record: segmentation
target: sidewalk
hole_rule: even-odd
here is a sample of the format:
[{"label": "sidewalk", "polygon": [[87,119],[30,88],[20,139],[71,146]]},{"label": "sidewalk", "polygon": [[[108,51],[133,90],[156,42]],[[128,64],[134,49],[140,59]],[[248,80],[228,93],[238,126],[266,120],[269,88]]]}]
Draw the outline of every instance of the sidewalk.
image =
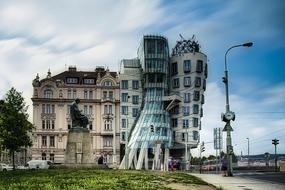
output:
[{"label": "sidewalk", "polygon": [[220,187],[224,190],[285,190],[285,185],[280,184],[267,181],[264,181],[255,179],[251,179],[238,176],[230,177],[223,177],[222,175],[212,174],[195,174],[191,173],[191,175],[198,177],[207,182],[219,188]]}]

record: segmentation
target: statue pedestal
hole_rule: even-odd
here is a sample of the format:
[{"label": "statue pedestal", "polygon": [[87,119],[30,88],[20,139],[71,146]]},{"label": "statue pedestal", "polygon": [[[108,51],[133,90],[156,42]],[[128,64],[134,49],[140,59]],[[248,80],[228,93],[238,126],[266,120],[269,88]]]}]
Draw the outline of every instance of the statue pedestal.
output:
[{"label": "statue pedestal", "polygon": [[68,135],[66,148],[65,155],[65,164],[88,164],[93,163],[92,154],[92,150],[91,146],[92,146],[91,138],[89,130],[87,128],[75,127],[74,127],[69,130]]}]

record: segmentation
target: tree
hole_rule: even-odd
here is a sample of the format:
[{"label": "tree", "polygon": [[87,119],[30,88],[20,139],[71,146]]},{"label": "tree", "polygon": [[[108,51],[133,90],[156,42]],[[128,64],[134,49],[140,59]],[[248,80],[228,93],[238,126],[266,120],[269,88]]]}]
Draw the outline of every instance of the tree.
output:
[{"label": "tree", "polygon": [[13,167],[15,170],[15,151],[19,150],[22,147],[27,147],[32,145],[32,142],[28,133],[33,129],[33,124],[28,121],[27,107],[25,103],[21,93],[17,92],[15,88],[11,88],[7,93],[5,97],[4,101],[1,102],[0,107],[0,141],[2,145],[2,148],[7,149],[12,156]]}]

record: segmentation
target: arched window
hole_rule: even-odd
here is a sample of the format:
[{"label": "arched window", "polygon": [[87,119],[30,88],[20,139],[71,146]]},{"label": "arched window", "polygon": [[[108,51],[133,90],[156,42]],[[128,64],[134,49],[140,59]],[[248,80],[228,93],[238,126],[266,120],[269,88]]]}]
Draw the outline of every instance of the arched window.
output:
[{"label": "arched window", "polygon": [[46,153],[42,153],[42,160],[46,160]]},{"label": "arched window", "polygon": [[53,96],[53,91],[49,89],[48,89],[44,91],[44,98],[52,98]]},{"label": "arched window", "polygon": [[112,81],[110,80],[105,80],[103,84],[103,86],[112,86]]}]

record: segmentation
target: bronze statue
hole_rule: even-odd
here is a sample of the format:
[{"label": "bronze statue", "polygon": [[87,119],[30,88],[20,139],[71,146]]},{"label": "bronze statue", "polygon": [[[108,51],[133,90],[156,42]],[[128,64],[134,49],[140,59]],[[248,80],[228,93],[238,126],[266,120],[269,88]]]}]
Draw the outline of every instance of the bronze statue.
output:
[{"label": "bronze statue", "polygon": [[70,109],[70,113],[72,121],[72,126],[73,128],[80,127],[87,128],[87,126],[89,122],[87,117],[83,114],[81,112],[78,107],[78,105],[80,102],[80,101],[77,97],[72,104],[71,108]]}]

